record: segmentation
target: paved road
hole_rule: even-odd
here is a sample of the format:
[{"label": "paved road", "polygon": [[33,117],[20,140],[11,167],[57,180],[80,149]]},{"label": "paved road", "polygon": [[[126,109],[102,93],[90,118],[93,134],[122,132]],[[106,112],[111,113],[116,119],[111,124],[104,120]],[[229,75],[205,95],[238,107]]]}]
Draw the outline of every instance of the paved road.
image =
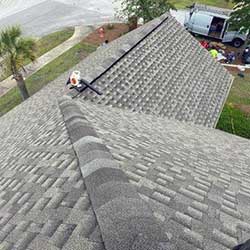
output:
[{"label": "paved road", "polygon": [[184,25],[185,20],[186,16],[189,12],[188,10],[180,10],[176,11],[172,10],[170,12],[172,16],[174,16],[181,25]]},{"label": "paved road", "polygon": [[115,8],[119,6],[118,2],[113,4],[113,0],[2,0],[0,3],[0,29],[9,25],[20,24],[22,27],[25,35],[40,36],[47,34],[66,26],[89,25],[110,21],[114,19]]}]

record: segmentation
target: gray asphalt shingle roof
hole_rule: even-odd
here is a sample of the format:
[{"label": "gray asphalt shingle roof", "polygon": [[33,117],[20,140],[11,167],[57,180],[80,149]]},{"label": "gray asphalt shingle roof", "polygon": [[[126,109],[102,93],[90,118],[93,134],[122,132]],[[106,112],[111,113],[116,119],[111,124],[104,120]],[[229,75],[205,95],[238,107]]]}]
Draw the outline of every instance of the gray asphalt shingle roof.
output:
[{"label": "gray asphalt shingle roof", "polygon": [[139,193],[148,204],[170,240],[170,245],[175,249],[223,249],[230,249],[238,243],[250,238],[250,180],[250,141],[245,139],[230,135],[226,133],[212,129],[205,129],[200,126],[189,125],[176,121],[149,115],[140,114],[114,108],[99,106],[82,101],[77,104],[96,130],[99,136],[108,147],[114,157],[120,164],[121,168],[127,175],[131,183],[135,185]]},{"label": "gray asphalt shingle roof", "polygon": [[169,249],[169,240],[167,236],[159,223],[157,223],[152,211],[148,205],[140,197],[134,185],[130,183],[124,171],[121,170],[118,162],[114,160],[107,147],[103,143],[97,135],[95,131],[90,124],[85,118],[78,107],[68,99],[63,99],[60,103],[60,107],[62,111],[67,128],[78,158],[82,175],[84,179],[94,212],[97,218],[101,233],[106,249],[112,250],[125,249],[137,250],[150,249],[160,250],[163,249]]},{"label": "gray asphalt shingle roof", "polygon": [[73,149],[60,111],[54,95],[51,91],[55,87],[46,88],[1,118],[0,141],[1,139],[0,153],[0,250],[15,249],[42,250],[75,249],[104,249],[99,229],[78,164],[78,160]]},{"label": "gray asphalt shingle roof", "polygon": [[[214,62],[204,50],[169,17],[169,22],[155,32],[156,40],[151,37],[128,55],[94,85],[105,93],[100,99],[88,91],[81,97],[71,100],[67,97],[57,100],[64,93],[63,84],[68,76],[67,72],[0,119],[0,249],[27,250],[45,249],[54,250],[58,249],[115,250],[150,250],[206,250],[215,249],[226,250],[250,237],[250,191],[249,187],[250,165],[250,141],[202,126],[180,122],[182,120],[207,126],[213,126],[228,92],[232,78],[219,64]],[[149,84],[142,85],[145,92],[140,92],[133,74],[127,76],[129,86],[122,94],[122,100],[117,97],[122,93],[115,89],[118,74],[122,79],[120,89],[125,83],[126,67],[133,69],[131,61],[137,53],[143,58],[145,52],[151,54],[152,48],[155,53],[137,67],[145,73],[144,81],[148,81],[147,71],[153,69],[153,73],[162,75],[153,82],[156,87],[164,87],[165,74],[169,77],[166,86],[171,88],[163,94],[172,101],[171,92],[177,99],[176,108],[179,112],[168,113],[166,106],[159,104],[159,108],[151,109],[159,96],[151,89]],[[77,66],[88,79],[96,77],[110,62],[107,58],[121,56],[124,51],[117,54],[123,43],[131,45],[153,28],[161,20],[156,20],[111,44],[107,47],[99,50]],[[192,114],[182,113],[184,102],[189,99],[192,92],[199,103]],[[178,61],[176,65],[167,65],[164,71],[156,71],[154,65],[159,61],[158,53],[174,63]],[[210,66],[207,72],[205,66],[195,67],[186,62],[193,57]],[[185,48],[183,38],[196,53],[194,57],[190,51],[185,58],[179,51]],[[141,102],[137,105],[127,106],[133,92]],[[165,49],[160,50],[154,46],[161,36]],[[175,51],[173,58],[165,57],[171,50]],[[149,95],[152,90],[155,95],[151,100]],[[173,45],[164,42],[168,37]],[[190,80],[190,76],[197,80],[193,84]],[[151,64],[149,70],[142,65]],[[211,111],[203,113],[205,107]],[[166,38],[163,31],[170,33]],[[97,63],[102,64],[102,68],[97,67]]]},{"label": "gray asphalt shingle roof", "polygon": [[178,120],[203,125],[209,127],[215,127],[231,86],[233,78],[226,69],[212,59],[209,53],[199,45],[199,43],[172,17],[168,13],[113,42],[105,48],[100,49],[79,66],[83,77],[90,82],[111,65],[116,60],[153,29],[158,25],[167,17],[168,19],[164,22],[151,34],[117,63],[100,78],[93,83],[103,94],[102,96],[96,96],[90,90],[83,93],[82,98],[104,104],[127,109],[170,118],[174,118]]}]

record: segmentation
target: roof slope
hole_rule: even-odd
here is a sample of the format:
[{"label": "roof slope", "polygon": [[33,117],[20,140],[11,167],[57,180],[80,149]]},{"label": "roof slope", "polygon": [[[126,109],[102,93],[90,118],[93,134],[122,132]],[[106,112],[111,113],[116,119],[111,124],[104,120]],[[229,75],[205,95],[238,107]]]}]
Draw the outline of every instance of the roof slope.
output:
[{"label": "roof slope", "polygon": [[[211,127],[218,115],[230,86],[231,77],[220,65],[215,63],[203,49],[169,17],[168,21],[162,25],[151,35],[95,83],[106,94],[99,98],[88,92],[76,101],[89,123],[70,108],[67,115],[61,113],[56,98],[62,95],[62,87],[68,74],[66,73],[0,119],[0,249],[37,250],[41,249],[66,250],[74,249],[107,250],[118,249],[128,242],[137,244],[131,245],[131,250],[142,249],[155,249],[148,241],[158,243],[158,249],[163,250],[216,249],[227,250],[238,242],[250,237],[250,191],[249,187],[250,165],[250,141],[215,130],[183,123],[160,116],[167,116]],[[109,57],[120,56],[141,37],[151,31],[162,19],[157,19],[94,54],[86,61],[78,65],[89,78],[93,78],[115,61]],[[145,74],[136,79],[138,72],[130,75],[136,62],[136,53],[143,57],[147,55],[148,59],[140,63],[135,70],[141,70]],[[194,58],[199,59],[193,66],[187,62]],[[84,99],[90,99],[101,105],[91,104]],[[120,197],[131,197],[130,204]],[[103,174],[105,167],[110,170],[110,175]],[[191,113],[186,113],[192,105],[196,105]],[[134,239],[133,232],[143,231]],[[154,65],[161,69],[161,64],[165,67],[163,71],[158,71]],[[104,104],[120,107],[128,110],[109,107]],[[134,213],[139,216],[135,220],[131,219]],[[124,43],[126,48],[118,53]],[[196,104],[192,103],[191,98],[196,99]],[[98,63],[103,64],[102,68],[97,67]],[[117,221],[121,227],[116,230]],[[183,39],[187,41],[187,51]],[[155,88],[148,83],[149,78]],[[190,48],[196,51],[194,56]],[[204,59],[205,65],[199,65]],[[158,55],[163,55],[162,62]],[[163,104],[164,100],[172,102]],[[153,76],[147,74],[148,69]],[[96,138],[96,130],[100,138]],[[149,64],[150,68],[142,66]]]},{"label": "roof slope", "polygon": [[115,159],[120,162],[122,168],[126,173],[131,183],[135,184],[142,196],[154,212],[155,217],[162,223],[165,231],[175,249],[183,250],[194,249],[219,249],[223,250],[232,248],[236,244],[250,238],[250,141],[245,139],[212,129],[206,129],[202,127],[187,125],[176,121],[149,115],[145,115],[108,107],[97,106],[84,102],[77,102],[85,116],[91,123],[110,150]]},{"label": "roof slope", "polygon": [[[134,203],[135,208],[142,204],[146,211],[146,216],[156,221],[156,227],[161,226],[169,241],[166,249],[178,250],[201,249],[219,249],[224,250],[250,237],[250,197],[249,183],[250,141],[215,130],[197,126],[192,126],[175,121],[150,115],[140,114],[100,105],[94,105],[79,99],[78,104],[87,119],[91,122],[93,127],[85,126],[83,131],[87,134],[95,129],[116,160],[120,164],[115,163],[134,187],[128,188],[126,195],[137,197],[135,186],[145,203]],[[1,140],[0,187],[0,246],[4,249],[54,249],[78,249],[111,250],[103,245],[103,232],[112,232],[109,224],[105,224],[109,209],[104,216],[98,205],[104,203],[119,192],[125,189],[113,189],[116,185],[112,185],[106,195],[98,195],[92,181],[82,177],[76,154],[76,149],[63,121],[63,117],[54,97],[56,86],[52,84],[1,118],[1,127],[0,136]],[[147,241],[142,237],[134,247],[141,249]],[[123,211],[121,207],[116,210],[109,210],[119,219]],[[156,239],[155,231],[145,223],[143,229],[150,228],[151,238]],[[84,151],[79,159],[84,161],[91,157]],[[90,155],[94,159],[104,155],[96,152]],[[112,173],[110,181],[118,181]],[[101,231],[98,219],[103,219]],[[126,230],[121,232],[128,236],[130,231]]]},{"label": "roof slope", "polygon": [[168,237],[165,233],[161,224],[157,222],[151,209],[140,197],[134,185],[128,182],[128,178],[125,173],[121,170],[118,162],[114,160],[107,147],[102,142],[87,120],[85,118],[78,107],[67,98],[60,101],[60,105],[69,134],[79,160],[80,167],[93,208],[99,224],[104,245],[107,250],[122,250],[126,249],[135,250],[157,250],[170,249],[170,243]]},{"label": "roof slope", "polygon": [[99,229],[78,164],[78,160],[73,149],[60,111],[58,107],[53,84],[38,93],[1,118],[0,142],[0,249],[7,250],[59,250],[96,249],[100,250],[104,249]]},{"label": "roof slope", "polygon": [[[180,25],[170,14],[166,14],[161,17],[118,39],[105,48],[100,49],[78,65],[79,70],[82,72],[82,77],[91,82],[104,94],[101,96],[97,96],[93,93],[89,91],[83,92],[82,99],[90,99],[95,102],[136,111],[147,113],[202,125],[210,127],[214,127],[216,124],[231,86],[232,80],[232,76],[220,64],[215,62],[207,51],[201,47],[195,39],[187,32]],[[128,51],[152,30],[154,31],[133,49]],[[122,57],[119,62],[113,65],[116,60]]]}]

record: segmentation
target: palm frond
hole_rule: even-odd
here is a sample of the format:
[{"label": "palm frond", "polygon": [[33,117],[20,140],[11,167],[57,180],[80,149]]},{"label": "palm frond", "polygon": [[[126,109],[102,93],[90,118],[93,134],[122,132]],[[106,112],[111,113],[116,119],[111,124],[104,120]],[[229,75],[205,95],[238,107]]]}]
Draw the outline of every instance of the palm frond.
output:
[{"label": "palm frond", "polygon": [[21,56],[25,59],[28,59],[32,61],[35,61],[36,59],[37,44],[35,40],[31,38],[20,38],[18,41],[16,49],[17,50],[17,54]]},{"label": "palm frond", "polygon": [[36,57],[36,40],[35,40],[31,38],[25,38],[21,36],[22,32],[20,26],[15,26],[7,28],[0,33],[0,56],[9,58],[11,59],[7,62],[10,63],[9,68],[13,69],[11,70],[14,75],[13,71],[17,71],[16,74],[22,68],[23,68],[27,60],[35,61]]},{"label": "palm frond", "polygon": [[2,31],[0,35],[0,40],[2,44],[3,48],[3,51],[5,51],[5,53],[10,53],[14,51],[15,49],[16,43],[19,38],[21,35],[21,30],[20,26],[12,26],[14,27],[9,27]]},{"label": "palm frond", "polygon": [[3,44],[0,39],[0,57],[4,58],[2,57],[4,57],[4,53]]}]

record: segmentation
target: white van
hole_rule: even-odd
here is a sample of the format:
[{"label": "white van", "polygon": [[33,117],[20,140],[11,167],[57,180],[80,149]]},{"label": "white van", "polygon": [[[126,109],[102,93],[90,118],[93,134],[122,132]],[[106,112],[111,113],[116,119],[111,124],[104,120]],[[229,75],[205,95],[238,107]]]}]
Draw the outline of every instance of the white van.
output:
[{"label": "white van", "polygon": [[190,12],[186,16],[184,25],[190,32],[194,33],[217,39],[225,43],[228,42],[232,43],[233,46],[238,48],[242,46],[245,42],[247,38],[247,35],[239,32],[240,31],[230,31],[229,27],[228,20],[232,11],[230,10],[203,5],[199,4],[195,4],[190,8]]}]

